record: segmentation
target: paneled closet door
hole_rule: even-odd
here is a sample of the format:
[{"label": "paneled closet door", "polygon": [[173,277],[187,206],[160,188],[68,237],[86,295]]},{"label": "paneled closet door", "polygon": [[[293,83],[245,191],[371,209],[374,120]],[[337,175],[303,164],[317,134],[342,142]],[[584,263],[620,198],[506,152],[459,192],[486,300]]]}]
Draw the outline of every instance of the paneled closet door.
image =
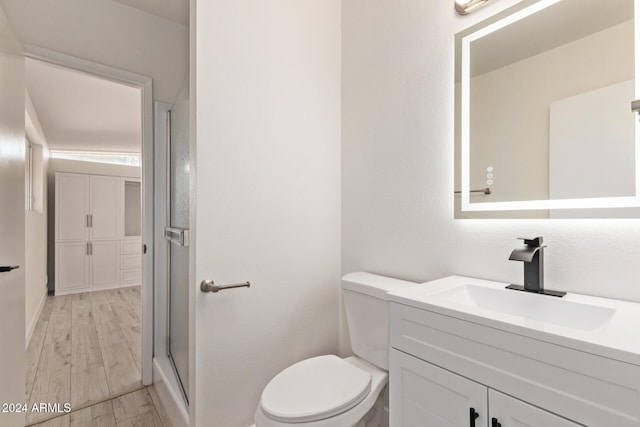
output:
[{"label": "paneled closet door", "polygon": [[90,246],[88,242],[65,242],[56,244],[56,252],[55,256],[56,264],[56,290],[62,290],[89,288],[90,257],[89,259]]},{"label": "paneled closet door", "polygon": [[91,287],[103,287],[119,284],[119,269],[118,267],[120,254],[119,251],[120,241],[95,241],[90,243],[91,247]]},{"label": "paneled closet door", "polygon": [[57,225],[55,238],[57,242],[87,241],[89,237],[88,228],[88,220],[87,216],[90,210],[90,193],[89,176],[85,175],[69,173],[56,173],[56,217]]},{"label": "paneled closet door", "polygon": [[100,176],[90,176],[91,193],[90,208],[91,218],[91,241],[102,240],[116,240],[120,238],[119,232],[120,190],[121,181],[119,177]]}]

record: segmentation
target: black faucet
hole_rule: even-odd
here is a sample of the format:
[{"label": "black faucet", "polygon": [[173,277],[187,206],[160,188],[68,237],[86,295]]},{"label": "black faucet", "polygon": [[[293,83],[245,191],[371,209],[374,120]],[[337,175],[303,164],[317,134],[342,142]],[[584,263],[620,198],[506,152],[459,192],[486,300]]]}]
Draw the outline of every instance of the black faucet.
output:
[{"label": "black faucet", "polygon": [[560,297],[566,295],[566,292],[547,290],[544,289],[544,264],[543,259],[545,245],[542,245],[543,237],[537,237],[532,239],[524,238],[518,238],[524,241],[526,247],[514,249],[511,253],[509,260],[522,261],[524,264],[524,286],[514,285],[507,286],[507,289],[511,289],[548,295]]}]

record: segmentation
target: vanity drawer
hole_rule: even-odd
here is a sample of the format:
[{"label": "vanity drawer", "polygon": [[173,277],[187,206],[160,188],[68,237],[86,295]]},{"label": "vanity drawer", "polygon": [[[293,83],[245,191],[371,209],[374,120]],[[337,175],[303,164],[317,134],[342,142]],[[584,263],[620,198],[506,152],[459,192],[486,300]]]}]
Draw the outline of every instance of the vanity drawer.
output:
[{"label": "vanity drawer", "polygon": [[630,364],[534,339],[467,321],[396,303],[390,303],[390,335],[392,347],[454,372],[562,416],[589,426],[640,426],[640,367]]}]

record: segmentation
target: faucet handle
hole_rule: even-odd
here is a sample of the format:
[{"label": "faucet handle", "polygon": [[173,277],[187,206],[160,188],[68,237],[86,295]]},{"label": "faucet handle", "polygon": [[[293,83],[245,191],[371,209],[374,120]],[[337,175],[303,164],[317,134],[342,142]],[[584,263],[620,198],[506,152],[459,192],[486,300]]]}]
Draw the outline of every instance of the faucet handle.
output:
[{"label": "faucet handle", "polygon": [[542,246],[543,238],[544,237],[540,236],[532,239],[528,238],[524,238],[520,237],[517,239],[522,240],[523,240],[526,245],[530,247],[538,247]]}]

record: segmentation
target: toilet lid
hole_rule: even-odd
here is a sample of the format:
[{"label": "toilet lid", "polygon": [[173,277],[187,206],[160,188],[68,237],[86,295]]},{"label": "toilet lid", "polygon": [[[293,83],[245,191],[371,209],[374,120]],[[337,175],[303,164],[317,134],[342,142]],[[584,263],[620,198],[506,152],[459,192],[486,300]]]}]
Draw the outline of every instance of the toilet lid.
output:
[{"label": "toilet lid", "polygon": [[326,355],[305,360],[295,364],[284,370],[271,380],[262,393],[261,406],[264,412],[268,417],[277,421],[290,422],[307,422],[331,417],[346,411],[357,405],[369,394],[371,387],[371,375],[363,370],[333,355]]}]

